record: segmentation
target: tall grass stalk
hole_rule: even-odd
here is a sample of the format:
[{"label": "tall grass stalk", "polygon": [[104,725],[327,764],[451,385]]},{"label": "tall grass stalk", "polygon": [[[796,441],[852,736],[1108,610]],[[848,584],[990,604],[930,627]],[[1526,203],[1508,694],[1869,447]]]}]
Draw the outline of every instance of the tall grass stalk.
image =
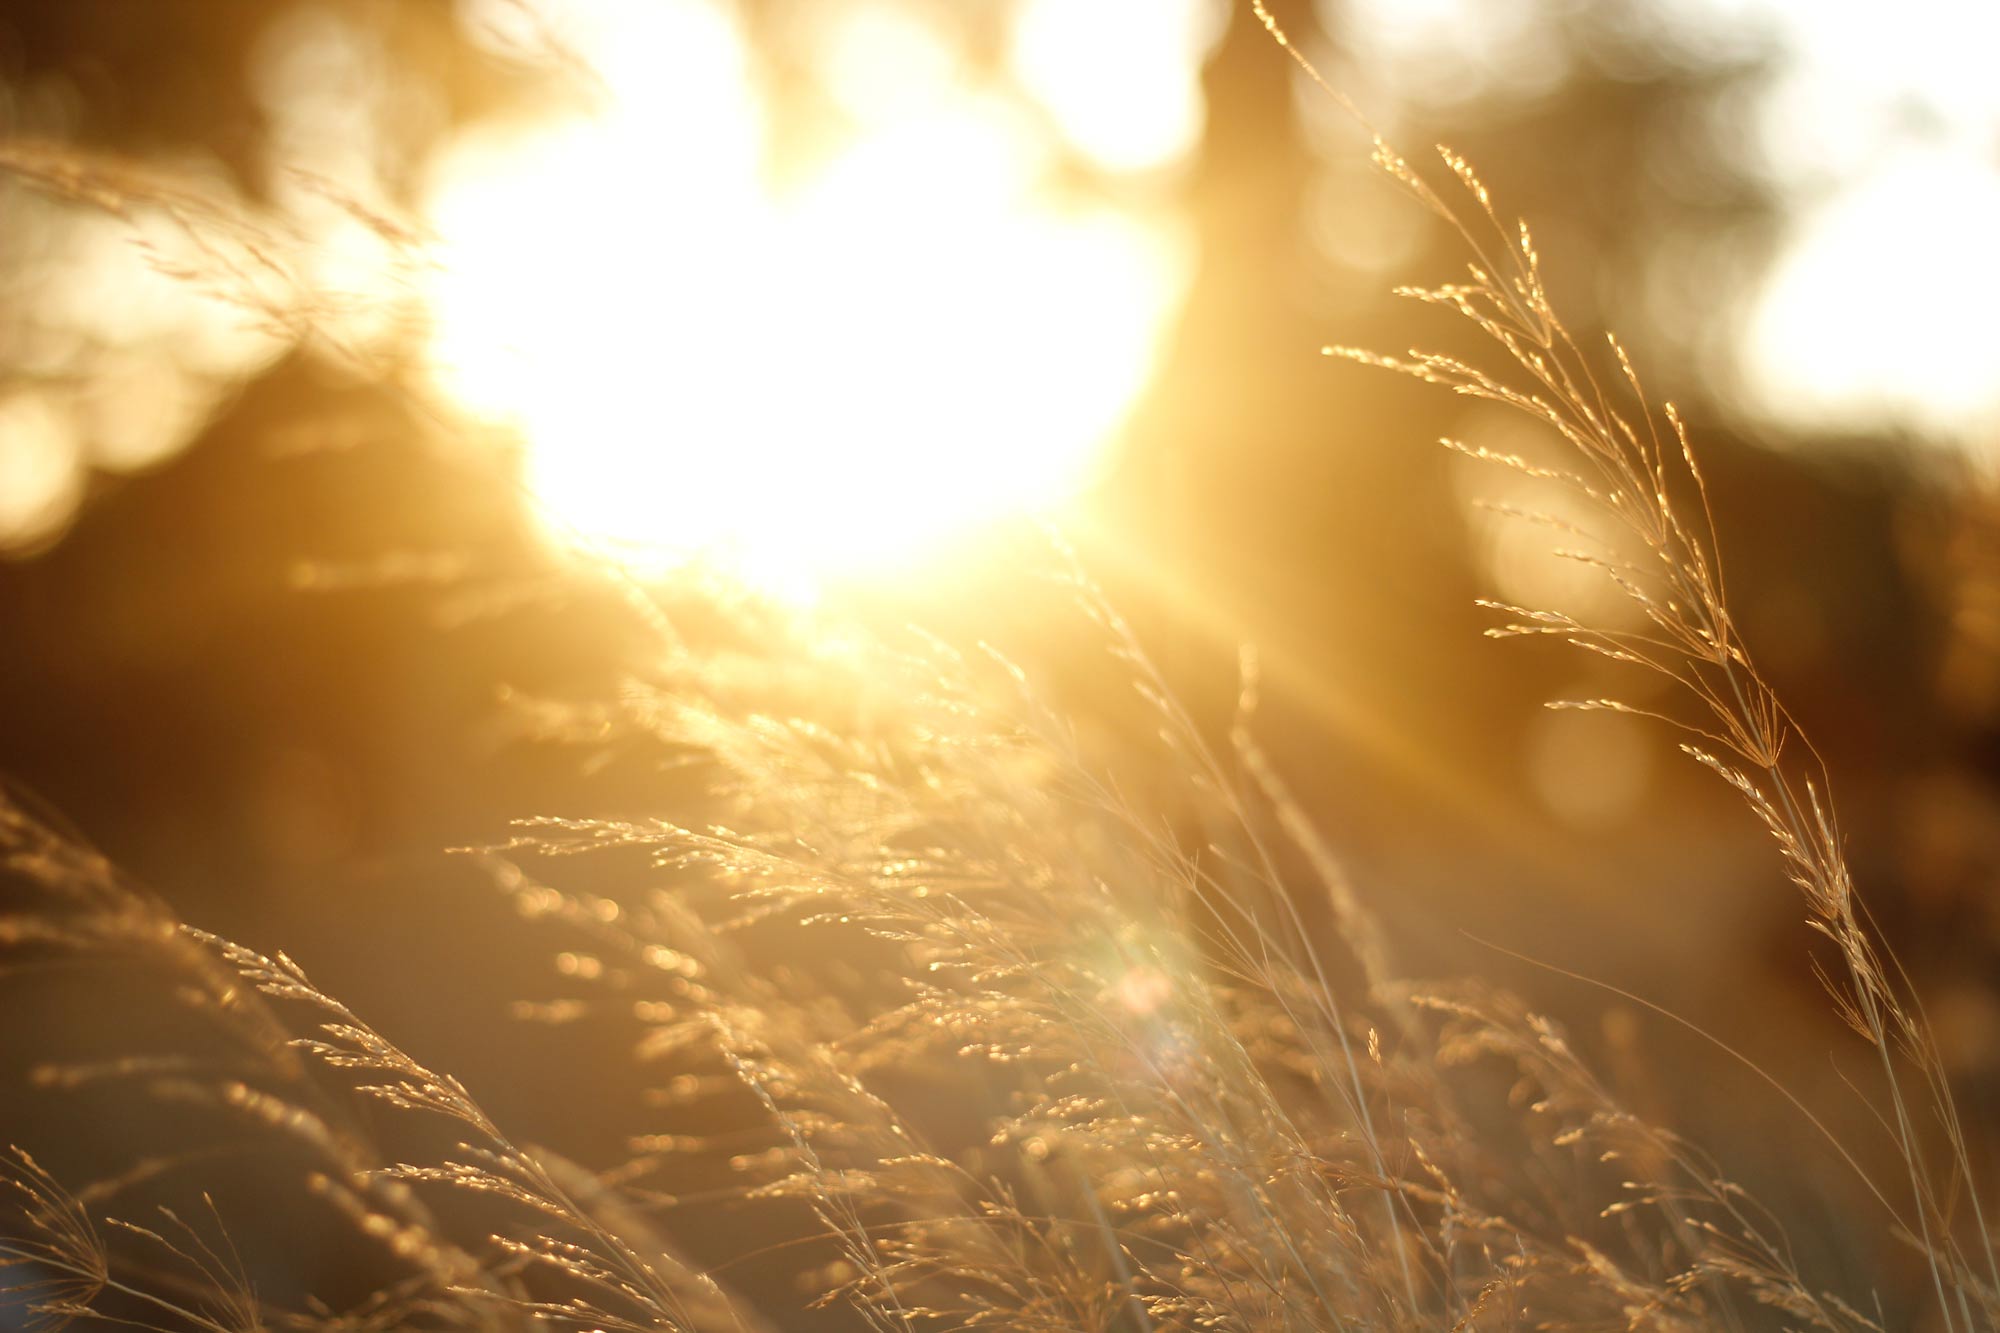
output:
[{"label": "tall grass stalk", "polygon": [[[1555,553],[1597,570],[1642,613],[1644,630],[1588,624],[1562,611],[1481,601],[1504,618],[1490,637],[1547,636],[1671,680],[1692,712],[1669,714],[1604,698],[1553,702],[1550,707],[1640,714],[1665,721],[1685,736],[1679,749],[1730,784],[1769,834],[1808,907],[1808,924],[1834,945],[1840,970],[1821,979],[1842,1017],[1878,1054],[1893,1129],[1914,1204],[1915,1226],[1946,1328],[1992,1326],[2000,1268],[1945,1066],[1909,978],[1885,960],[1854,887],[1824,761],[1751,659],[1730,614],[1708,489],[1681,417],[1670,401],[1655,415],[1630,357],[1614,335],[1606,334],[1610,374],[1579,346],[1550,301],[1529,226],[1503,224],[1484,185],[1464,158],[1440,145],[1437,155],[1456,181],[1461,204],[1440,194],[1372,128],[1290,40],[1260,0],[1252,0],[1268,31],[1312,82],[1370,130],[1376,165],[1460,238],[1472,256],[1464,283],[1398,289],[1404,296],[1451,310],[1476,328],[1502,354],[1497,371],[1417,350],[1404,360],[1355,347],[1328,346],[1327,354],[1400,373],[1511,409],[1566,444],[1570,465],[1551,468],[1448,439],[1447,448],[1512,469],[1579,499],[1625,541],[1607,541],[1549,514],[1523,514],[1583,543]],[[1944,1140],[1942,1170],[1929,1160],[1918,1116],[1932,1116]],[[1974,1241],[1964,1241],[1950,1214],[1958,1200],[1971,1212]],[[1635,540],[1642,557],[1620,556]]]}]

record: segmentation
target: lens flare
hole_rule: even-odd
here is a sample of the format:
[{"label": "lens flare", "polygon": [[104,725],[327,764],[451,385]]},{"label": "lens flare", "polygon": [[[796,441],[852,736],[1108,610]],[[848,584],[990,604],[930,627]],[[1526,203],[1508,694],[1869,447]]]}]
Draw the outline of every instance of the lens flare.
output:
[{"label": "lens flare", "polygon": [[774,131],[739,27],[724,7],[684,2],[605,8],[596,27],[569,37],[601,86],[591,114],[468,136],[437,164],[428,210],[441,243],[431,356],[440,385],[470,413],[512,427],[526,443],[526,480],[555,526],[656,561],[715,561],[771,589],[794,592],[908,563],[996,518],[1052,510],[1083,489],[1147,377],[1191,264],[1172,217],[1065,197],[1050,133],[1019,101],[965,77],[944,39],[908,22],[858,26],[826,47],[834,90],[875,87],[838,141],[780,178],[771,166]]}]

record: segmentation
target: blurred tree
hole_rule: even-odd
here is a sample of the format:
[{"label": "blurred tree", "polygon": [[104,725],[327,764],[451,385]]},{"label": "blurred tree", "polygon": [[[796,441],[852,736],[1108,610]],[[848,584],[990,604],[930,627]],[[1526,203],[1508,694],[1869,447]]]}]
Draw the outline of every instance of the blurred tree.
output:
[{"label": "blurred tree", "polygon": [[[1485,968],[1493,961],[1434,928],[1442,918],[1667,994],[1696,1020],[1740,1027],[1745,987],[1763,987],[1808,1022],[1819,1002],[1793,904],[1752,828],[1729,825],[1707,775],[1663,757],[1622,757],[1617,721],[1557,734],[1541,700],[1621,692],[1633,683],[1557,649],[1481,648],[1472,600],[1524,572],[1503,528],[1466,507],[1467,496],[1543,503],[1431,445],[1441,435],[1527,450],[1511,425],[1428,388],[1317,359],[1321,343],[1465,350],[1456,322],[1386,295],[1393,282],[1446,280],[1465,260],[1457,242],[1365,165],[1365,140],[1317,90],[1278,76],[1268,35],[1242,5],[1206,73],[1209,125],[1190,185],[1202,266],[1157,387],[1133,425],[1114,499],[1128,528],[1127,598],[1155,605],[1188,687],[1227,725],[1238,640],[1264,649],[1269,737],[1342,847],[1416,949],[1438,948],[1442,966]],[[1723,40],[1640,0],[1533,7],[1525,46],[1541,73],[1493,72],[1520,50],[1476,51],[1428,82],[1375,67],[1336,4],[1271,6],[1295,41],[1359,99],[1411,158],[1443,140],[1476,164],[1504,214],[1532,221],[1558,303],[1584,346],[1615,326],[1661,398],[1673,397],[1696,423],[1748,639],[1840,774],[1855,851],[1896,946],[1967,1005],[1961,978],[1995,975],[1995,930],[1975,897],[1911,896],[1904,792],[1946,770],[1990,793],[1997,773],[1939,709],[1934,664],[1949,630],[1930,593],[1936,576],[1910,563],[1907,532],[1928,529],[1962,479],[1873,441],[1779,442],[1745,433],[1725,389],[1733,328],[1778,240],[1771,180],[1754,165],[1745,110],[1773,54],[1751,36]],[[1625,791],[1578,825],[1550,781]],[[1776,1023],[1754,1038],[1777,1060],[1796,1046],[1793,1029]],[[1541,754],[1561,755],[1551,777],[1535,767]],[[1693,958],[1707,987],[1686,991]]]}]

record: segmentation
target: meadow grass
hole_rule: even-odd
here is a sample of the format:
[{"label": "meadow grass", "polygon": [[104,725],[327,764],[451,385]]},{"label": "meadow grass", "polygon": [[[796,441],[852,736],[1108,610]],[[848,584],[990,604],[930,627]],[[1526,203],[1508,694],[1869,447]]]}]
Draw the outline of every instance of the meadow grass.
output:
[{"label": "meadow grass", "polygon": [[[1664,720],[1759,821],[1837,962],[1823,975],[1830,1002],[1880,1063],[1881,1118],[1903,1175],[1882,1181],[1797,1102],[1804,1131],[1824,1135],[1826,1170],[1857,1172],[1880,1215],[1834,1223],[1914,1249],[1928,1294],[1915,1303],[1890,1273],[1807,1274],[1782,1218],[1731,1181],[1727,1164],[1626,1107],[1557,1025],[1489,984],[1413,982],[1257,738],[1254,658],[1227,738],[1198,727],[1109,601],[1061,555],[1068,593],[1145,718],[1146,752],[1105,757],[1000,654],[816,628],[737,604],[733,650],[664,637],[651,669],[616,701],[619,727],[702,759],[713,779],[700,816],[528,819],[508,844],[471,849],[511,910],[545,928],[575,994],[523,1009],[550,1022],[615,1009],[656,1092],[623,1162],[581,1165],[513,1136],[454,1078],[427,1067],[311,981],[299,966],[197,931],[22,799],[0,802],[0,942],[12,986],[62,971],[134,977],[174,1002],[174,1040],[43,1062],[34,1077],[54,1093],[172,1108],[168,1143],[83,1186],[60,1182],[40,1144],[15,1147],[4,1170],[10,1319],[39,1328],[79,1321],[204,1330],[395,1328],[760,1329],[806,1320],[789,1295],[734,1289],[675,1238],[688,1182],[773,1222],[778,1267],[832,1320],[881,1330],[1676,1329],[2000,1328],[2000,1283],[1971,1143],[1917,995],[1872,930],[1848,869],[1826,768],[1756,666],[1732,619],[1705,482],[1674,408],[1653,409],[1621,346],[1581,347],[1550,304],[1528,229],[1505,224],[1470,166],[1444,149],[1439,184],[1377,139],[1378,166],[1459,234],[1470,258],[1465,281],[1408,292],[1471,323],[1493,360],[1328,349],[1524,413],[1562,444],[1560,465],[1451,446],[1581,498],[1600,530],[1527,514],[1638,608],[1619,626],[1497,602],[1495,636],[1550,636],[1673,683],[1675,704],[1557,703]],[[273,1219],[204,1190],[224,1156],[253,1156],[296,1229],[355,1255],[337,1298],[276,1274],[288,1242],[254,1245]],[[563,889],[566,856],[632,866],[616,895]]]}]

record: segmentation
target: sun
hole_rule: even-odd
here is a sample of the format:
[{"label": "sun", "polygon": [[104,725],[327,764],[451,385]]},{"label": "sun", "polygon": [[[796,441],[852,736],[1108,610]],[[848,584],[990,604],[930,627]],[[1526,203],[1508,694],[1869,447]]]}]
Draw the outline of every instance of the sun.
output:
[{"label": "sun", "polygon": [[771,589],[806,594],[834,580],[903,570],[998,519],[1056,511],[1086,488],[1151,372],[1191,263],[1173,217],[1065,196],[1049,131],[1020,100],[966,78],[947,43],[901,9],[855,7],[823,44],[839,131],[805,166],[772,171],[769,115],[743,33],[726,8],[687,0],[645,5],[610,5],[567,37],[599,86],[589,110],[471,134],[436,163],[427,213],[439,239],[430,358],[439,385],[468,413],[509,426],[526,444],[526,479],[552,531],[574,533],[651,564],[710,561]]}]

